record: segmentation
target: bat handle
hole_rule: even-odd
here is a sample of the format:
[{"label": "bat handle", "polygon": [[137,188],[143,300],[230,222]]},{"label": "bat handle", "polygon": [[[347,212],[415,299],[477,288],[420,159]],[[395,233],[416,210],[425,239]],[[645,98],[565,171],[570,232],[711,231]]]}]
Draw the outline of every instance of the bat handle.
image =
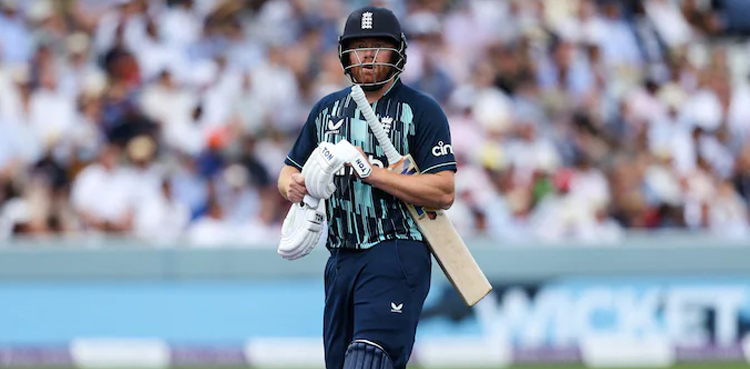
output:
[{"label": "bat handle", "polygon": [[368,124],[368,125],[386,154],[389,164],[393,164],[396,163],[402,159],[402,155],[397,151],[383,128],[377,119],[373,110],[360,86],[355,84],[352,87],[351,95]]}]

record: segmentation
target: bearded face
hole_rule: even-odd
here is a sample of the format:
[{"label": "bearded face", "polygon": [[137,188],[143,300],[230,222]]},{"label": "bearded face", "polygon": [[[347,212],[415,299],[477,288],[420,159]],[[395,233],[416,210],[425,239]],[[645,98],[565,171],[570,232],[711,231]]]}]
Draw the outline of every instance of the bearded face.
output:
[{"label": "bearded face", "polygon": [[387,40],[375,38],[365,38],[352,41],[348,46],[346,52],[348,56],[349,66],[352,75],[357,83],[364,84],[372,84],[382,82],[386,80],[390,77],[392,70],[395,66],[393,62],[393,56],[397,51],[393,42]]}]

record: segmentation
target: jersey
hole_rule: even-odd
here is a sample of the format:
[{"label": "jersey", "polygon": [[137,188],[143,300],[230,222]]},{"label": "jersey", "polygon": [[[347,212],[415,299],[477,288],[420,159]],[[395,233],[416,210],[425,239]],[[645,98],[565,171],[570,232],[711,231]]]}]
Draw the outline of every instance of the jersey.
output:
[{"label": "jersey", "polygon": [[[402,239],[422,241],[422,236],[403,202],[394,196],[359,179],[349,166],[334,176],[335,192],[326,203],[329,230],[327,248],[367,249],[384,240]],[[375,113],[395,147],[403,155],[410,153],[422,173],[435,173],[445,170],[456,171],[456,163],[452,148],[448,121],[438,103],[428,96],[404,84],[398,78],[386,94],[372,105]],[[313,107],[301,132],[284,162],[301,170],[313,150],[323,141],[334,143],[344,139],[362,148],[373,166],[388,167],[389,163],[382,148],[368,126],[367,122],[350,95],[350,87],[323,98]]]}]

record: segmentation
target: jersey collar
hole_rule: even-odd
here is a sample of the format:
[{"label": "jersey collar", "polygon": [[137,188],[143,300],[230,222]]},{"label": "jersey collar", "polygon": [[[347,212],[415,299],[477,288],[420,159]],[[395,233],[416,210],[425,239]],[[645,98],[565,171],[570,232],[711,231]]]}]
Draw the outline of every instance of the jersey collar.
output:
[{"label": "jersey collar", "polygon": [[388,90],[381,98],[381,99],[387,96],[391,93],[395,93],[397,91],[401,88],[403,84],[401,80],[400,81],[400,76],[396,77],[396,78],[394,82]]}]

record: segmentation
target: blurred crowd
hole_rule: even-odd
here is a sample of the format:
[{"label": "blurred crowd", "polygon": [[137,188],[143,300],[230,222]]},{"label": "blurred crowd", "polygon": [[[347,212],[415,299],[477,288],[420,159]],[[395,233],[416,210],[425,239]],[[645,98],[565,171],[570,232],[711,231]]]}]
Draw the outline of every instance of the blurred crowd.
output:
[{"label": "blurred crowd", "polygon": [[0,237],[89,235],[96,234],[131,236],[150,242],[202,245],[275,245],[289,204],[276,192],[276,176],[312,105],[325,95],[348,85],[337,59],[337,38],[347,14],[356,7],[370,3],[389,7],[401,18],[409,43],[404,82],[433,96],[448,114],[458,163],[457,198],[449,213],[464,237],[485,237],[502,242],[616,242],[629,230],[678,229],[713,232],[719,237],[750,238],[750,43],[750,0],[394,0],[368,1],[299,0],[0,0]]}]

